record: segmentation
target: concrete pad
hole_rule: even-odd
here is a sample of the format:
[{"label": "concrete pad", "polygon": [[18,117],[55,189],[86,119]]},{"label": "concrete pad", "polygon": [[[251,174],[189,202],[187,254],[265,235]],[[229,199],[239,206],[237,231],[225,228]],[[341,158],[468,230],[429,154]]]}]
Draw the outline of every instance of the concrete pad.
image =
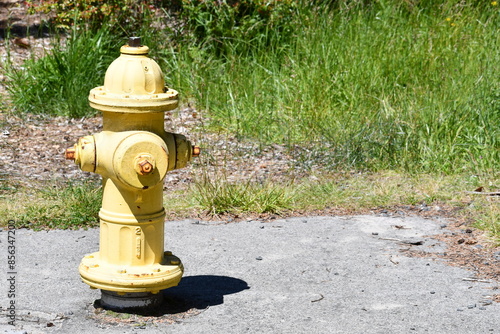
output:
[{"label": "concrete pad", "polygon": [[93,303],[100,298],[100,291],[90,289],[79,279],[78,264],[84,255],[98,250],[98,230],[32,232],[28,230],[16,230],[16,327],[8,325],[8,300],[7,231],[0,232],[1,249],[4,254],[0,262],[1,302],[0,333],[292,333],[494,333],[500,331],[500,306],[489,299],[497,286],[496,282],[487,283],[462,280],[474,274],[463,269],[449,266],[441,260],[406,257],[402,249],[443,251],[445,246],[427,236],[445,232],[440,228],[444,221],[414,217],[398,218],[357,216],[353,217],[304,217],[262,222],[217,223],[189,220],[166,223],[166,249],[183,259],[186,271],[180,286],[164,291],[168,304],[162,317],[113,321],[113,314],[106,318],[95,314]]}]

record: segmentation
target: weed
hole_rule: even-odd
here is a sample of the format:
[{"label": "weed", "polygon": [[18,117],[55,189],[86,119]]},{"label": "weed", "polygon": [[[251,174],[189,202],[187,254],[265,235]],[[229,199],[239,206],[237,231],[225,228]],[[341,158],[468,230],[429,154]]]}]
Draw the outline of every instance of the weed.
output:
[{"label": "weed", "polygon": [[233,213],[235,214],[248,212],[257,213],[279,213],[292,207],[294,195],[291,191],[289,187],[268,182],[261,183],[250,180],[233,183],[228,182],[226,178],[216,177],[213,178],[205,177],[201,180],[195,181],[195,189],[193,197],[198,204],[209,213],[214,215],[226,213]]},{"label": "weed", "polygon": [[61,40],[54,40],[52,48],[47,55],[39,59],[33,58],[28,60],[22,68],[15,68],[10,64],[4,64],[4,68],[7,78],[6,88],[15,107],[14,111],[20,115],[29,112],[37,114],[60,115],[74,117],[81,117],[94,113],[88,105],[88,94],[89,90],[102,84],[105,71],[116,55],[121,41],[114,39],[104,28],[95,34],[88,32],[80,32],[75,29],[62,46]]}]

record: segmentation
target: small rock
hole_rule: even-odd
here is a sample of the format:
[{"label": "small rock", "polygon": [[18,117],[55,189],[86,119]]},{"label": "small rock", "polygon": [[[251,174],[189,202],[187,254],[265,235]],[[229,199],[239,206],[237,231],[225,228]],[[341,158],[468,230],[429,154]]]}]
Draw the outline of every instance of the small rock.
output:
[{"label": "small rock", "polygon": [[430,294],[435,294],[436,292],[435,291],[431,291]]},{"label": "small rock", "polygon": [[257,259],[256,260],[260,261],[264,259],[260,256],[259,256],[255,258]]},{"label": "small rock", "polygon": [[424,241],[422,240],[404,240],[401,242],[405,244],[416,245],[423,245],[424,243]]},{"label": "small rock", "polygon": [[458,311],[460,312],[464,310],[461,308],[457,308],[457,312]]},{"label": "small rock", "polygon": [[469,228],[465,230],[465,233],[469,233],[469,234],[473,232],[472,229]]},{"label": "small rock", "polygon": [[460,239],[456,242],[459,244],[463,244],[465,241],[465,239],[461,238],[463,239]]},{"label": "small rock", "polygon": [[479,310],[486,310],[486,307],[479,307]]},{"label": "small rock", "polygon": [[378,235],[380,233],[376,232],[372,232],[372,235]]},{"label": "small rock", "polygon": [[476,307],[476,304],[470,304],[472,305],[467,305],[468,310],[469,309],[472,309]]},{"label": "small rock", "polygon": [[441,224],[440,227],[441,228],[443,229],[447,227],[447,224]]}]

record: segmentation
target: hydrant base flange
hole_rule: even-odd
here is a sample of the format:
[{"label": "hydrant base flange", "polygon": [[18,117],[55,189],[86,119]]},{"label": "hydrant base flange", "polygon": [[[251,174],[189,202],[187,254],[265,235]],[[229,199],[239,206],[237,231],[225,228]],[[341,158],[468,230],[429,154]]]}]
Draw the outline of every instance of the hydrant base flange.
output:
[{"label": "hydrant base flange", "polygon": [[101,298],[100,303],[103,308],[110,310],[122,312],[132,312],[137,310],[144,311],[150,310],[153,311],[159,307],[163,301],[163,294],[159,293],[155,294],[147,292],[141,293],[119,293],[111,291],[101,290]]},{"label": "hydrant base flange", "polygon": [[117,265],[112,265],[99,259],[99,251],[85,256],[80,263],[79,270],[82,281],[94,288],[122,293],[137,293],[148,292],[157,293],[162,290],[178,285],[182,277],[184,269],[182,264],[178,258],[173,255],[168,256],[162,264],[157,263],[150,265],[135,266]]}]

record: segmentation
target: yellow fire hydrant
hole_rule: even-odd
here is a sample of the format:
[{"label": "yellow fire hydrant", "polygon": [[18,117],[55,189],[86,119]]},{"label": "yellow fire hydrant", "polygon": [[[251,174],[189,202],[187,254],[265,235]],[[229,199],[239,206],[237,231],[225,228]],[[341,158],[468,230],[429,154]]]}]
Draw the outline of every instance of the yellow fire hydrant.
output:
[{"label": "yellow fire hydrant", "polygon": [[178,92],[165,86],[162,71],[156,62],[148,57],[149,47],[141,45],[140,37],[133,37],[120,49],[121,55],[108,68],[103,86],[92,89],[89,95],[90,106],[103,113],[103,132],[81,138],[75,146],[66,150],[65,157],[74,160],[83,171],[94,172],[102,175],[103,191],[102,207],[99,212],[100,224],[100,251],[87,255],[82,259],[79,269],[82,280],[92,288],[101,289],[101,303],[105,308],[122,310],[155,306],[162,302],[161,290],[178,285],[183,273],[183,266],[180,260],[170,252],[164,252],[164,231],[165,211],[163,205],[163,181],[167,171],[185,167],[192,157],[199,155],[199,148],[194,146],[182,135],[164,132],[164,112],[176,108],[178,104]]}]

